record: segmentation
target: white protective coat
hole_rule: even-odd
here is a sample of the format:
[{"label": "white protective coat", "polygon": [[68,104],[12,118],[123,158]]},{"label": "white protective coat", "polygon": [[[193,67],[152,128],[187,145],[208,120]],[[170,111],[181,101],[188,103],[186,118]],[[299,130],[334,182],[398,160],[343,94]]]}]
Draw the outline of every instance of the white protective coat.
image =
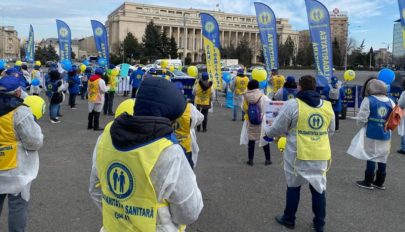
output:
[{"label": "white protective coat", "polygon": [[[383,141],[384,140],[379,140],[371,139],[366,137],[364,131],[362,134],[359,130],[358,134],[365,138],[357,138],[360,142],[364,140],[364,152],[360,152],[349,154],[358,159],[364,160],[368,160],[376,162],[386,163],[388,156],[390,153],[391,143],[391,139]],[[370,113],[370,106],[368,98],[364,98],[360,106],[359,112],[357,115],[357,124],[363,128],[360,130],[366,130],[368,120]],[[394,102],[386,96],[374,96],[379,100],[385,102],[390,102],[393,108],[395,106]]]},{"label": "white protective coat", "polygon": [[[401,122],[397,129],[400,136],[404,136],[405,134],[405,117],[402,117]],[[405,110],[405,92],[404,90],[401,94],[401,95],[398,101],[398,104],[401,109]]]},{"label": "white protective coat", "polygon": [[[88,101],[88,106],[89,112],[92,112],[93,110],[96,112],[101,112],[103,109],[104,101],[105,103],[104,95],[108,90],[109,89],[106,85],[104,80],[101,78],[100,77],[99,86],[99,96],[101,100],[100,101],[96,103],[91,103],[93,102]],[[89,93],[89,90],[88,91]]]},{"label": "white protective coat", "polygon": [[[317,192],[321,193],[326,190],[326,184],[327,180],[326,176],[326,172],[328,168],[328,161],[305,161],[296,159],[297,155],[297,146],[296,129],[298,118],[298,104],[296,99],[292,99],[285,102],[285,104],[279,113],[279,114],[271,126],[266,129],[266,135],[269,137],[278,137],[287,135],[287,144],[285,149],[283,158],[284,160],[284,168],[286,180],[288,187],[297,187],[307,183],[308,182],[315,188]],[[333,117],[329,125],[328,131],[331,136],[335,130],[335,122]],[[322,105],[323,100],[321,102]]]},{"label": "white protective coat", "polygon": [[[197,184],[196,177],[188,162],[180,145],[175,144],[163,150],[150,175],[151,180],[156,193],[157,198],[159,202],[166,200],[171,204],[167,207],[159,208],[157,216],[157,232],[178,232],[179,225],[183,224],[188,225],[196,221],[203,207],[203,203],[202,196]],[[99,180],[97,173],[96,163],[97,153],[97,146],[102,135],[101,135],[98,140],[93,153],[93,162],[90,180],[89,192],[92,198],[101,211],[102,192],[100,188],[95,187]],[[106,231],[104,228],[102,231]]]},{"label": "white protective coat", "polygon": [[22,198],[28,202],[30,198],[30,190],[31,182],[37,177],[39,166],[38,150],[43,146],[43,135],[40,126],[35,121],[31,111],[27,106],[19,106],[14,115],[14,129],[17,136],[17,147],[18,151],[17,155],[18,163],[17,168],[5,171],[0,171],[0,194],[17,194],[21,193]]},{"label": "white protective coat", "polygon": [[192,159],[194,163],[194,167],[196,166],[198,158],[199,148],[197,141],[197,137],[196,135],[195,128],[202,123],[204,119],[204,115],[199,111],[197,109],[194,105],[190,104],[191,106],[191,124],[190,131],[192,143]]}]

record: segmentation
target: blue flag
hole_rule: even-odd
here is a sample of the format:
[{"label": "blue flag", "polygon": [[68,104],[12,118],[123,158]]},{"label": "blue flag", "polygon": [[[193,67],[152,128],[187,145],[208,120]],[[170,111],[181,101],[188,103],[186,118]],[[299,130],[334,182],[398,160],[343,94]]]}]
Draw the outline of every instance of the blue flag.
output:
[{"label": "blue flag", "polygon": [[403,46],[405,49],[405,0],[398,0],[399,9],[400,13],[401,24],[402,26],[403,42]]},{"label": "blue flag", "polygon": [[109,63],[109,55],[108,40],[107,33],[106,29],[104,25],[98,21],[94,20],[91,20],[91,22],[94,38],[95,43],[98,54],[100,58],[104,58],[107,62],[107,66]]},{"label": "blue flag", "polygon": [[71,60],[71,54],[72,50],[71,45],[71,31],[68,25],[64,22],[60,20],[56,20],[58,34],[59,50],[60,61],[67,60]]},{"label": "blue flag", "polygon": [[260,34],[260,38],[263,48],[263,53],[265,61],[265,67],[268,73],[270,73],[271,69],[278,69],[278,41],[277,32],[276,19],[275,15],[273,11],[270,7],[263,3],[255,2],[254,4],[256,13],[256,17]]},{"label": "blue flag", "polygon": [[321,3],[315,0],[305,0],[307,12],[309,28],[311,37],[315,62],[317,73],[317,82],[318,86],[323,86],[327,85],[333,75],[333,63],[332,46],[330,24],[330,18],[329,13],[326,7]]},{"label": "blue flag", "polygon": [[25,60],[30,63],[34,62],[35,54],[35,46],[34,37],[34,33],[32,25],[30,25],[30,28],[28,40],[26,50]]},{"label": "blue flag", "polygon": [[212,78],[214,86],[217,90],[222,90],[222,80],[221,65],[220,61],[221,57],[220,50],[220,44],[219,27],[216,19],[212,15],[205,13],[200,13],[201,18],[202,32],[206,57],[207,72],[208,72],[210,78]]}]

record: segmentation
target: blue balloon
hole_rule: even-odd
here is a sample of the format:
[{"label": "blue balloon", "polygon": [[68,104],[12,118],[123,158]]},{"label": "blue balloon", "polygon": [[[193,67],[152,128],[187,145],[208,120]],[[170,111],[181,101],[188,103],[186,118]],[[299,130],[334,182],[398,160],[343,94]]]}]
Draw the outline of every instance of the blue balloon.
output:
[{"label": "blue balloon", "polygon": [[222,77],[225,82],[228,83],[232,80],[232,77],[230,73],[228,72],[223,72],[223,73]]},{"label": "blue balloon", "polygon": [[67,71],[70,71],[72,67],[72,64],[70,60],[65,59],[61,61],[62,68]]},{"label": "blue balloon", "polygon": [[395,73],[391,69],[385,68],[381,70],[378,75],[378,80],[382,81],[388,85],[389,85],[394,81],[395,77]]},{"label": "blue balloon", "polygon": [[31,63],[33,63],[35,61],[31,58],[30,58],[26,60],[26,62]]},{"label": "blue balloon", "polygon": [[265,89],[267,86],[267,80],[264,81],[260,82],[259,83],[259,88],[261,89]]},{"label": "blue balloon", "polygon": [[6,67],[6,62],[4,60],[0,60],[0,69],[5,69]]},{"label": "blue balloon", "polygon": [[36,78],[32,80],[31,85],[34,86],[38,86],[40,83],[39,79]]},{"label": "blue balloon", "polygon": [[90,64],[89,59],[88,61],[87,59],[82,62],[82,63],[87,66],[91,65]]},{"label": "blue balloon", "polygon": [[98,58],[98,62],[99,66],[103,67],[107,65],[107,60],[104,58],[100,58],[102,57]]},{"label": "blue balloon", "polygon": [[387,93],[391,93],[390,92],[391,85],[387,85]]}]

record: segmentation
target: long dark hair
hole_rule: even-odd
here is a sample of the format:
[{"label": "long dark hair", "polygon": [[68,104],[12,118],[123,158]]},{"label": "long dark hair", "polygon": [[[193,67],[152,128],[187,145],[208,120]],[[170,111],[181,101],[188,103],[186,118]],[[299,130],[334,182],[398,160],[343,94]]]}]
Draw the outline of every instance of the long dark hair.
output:
[{"label": "long dark hair", "polygon": [[369,77],[365,82],[362,89],[362,98],[365,98],[366,93],[366,89],[369,82],[374,79],[378,79],[377,78],[372,76],[373,77]]}]

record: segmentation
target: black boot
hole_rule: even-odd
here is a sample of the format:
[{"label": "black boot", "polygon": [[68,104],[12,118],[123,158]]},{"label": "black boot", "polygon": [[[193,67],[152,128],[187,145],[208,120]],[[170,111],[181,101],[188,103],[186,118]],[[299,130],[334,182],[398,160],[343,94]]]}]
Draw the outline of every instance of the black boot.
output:
[{"label": "black boot", "polygon": [[104,129],[99,127],[99,122],[100,114],[102,113],[98,112],[94,112],[94,128],[92,128],[96,131],[100,131]]},{"label": "black boot", "polygon": [[374,188],[372,184],[374,180],[374,176],[375,176],[374,174],[372,175],[365,173],[365,177],[363,181],[358,181],[357,180],[356,185],[362,188],[369,189],[369,190],[373,190]]},{"label": "black boot", "polygon": [[386,188],[384,185],[385,179],[386,177],[386,173],[382,173],[378,171],[377,170],[376,180],[372,183],[372,187],[373,186],[378,189],[383,190],[387,189]]},{"label": "black boot", "polygon": [[94,111],[93,111],[89,113],[88,116],[88,124],[87,128],[88,130],[93,129],[93,125]]}]

